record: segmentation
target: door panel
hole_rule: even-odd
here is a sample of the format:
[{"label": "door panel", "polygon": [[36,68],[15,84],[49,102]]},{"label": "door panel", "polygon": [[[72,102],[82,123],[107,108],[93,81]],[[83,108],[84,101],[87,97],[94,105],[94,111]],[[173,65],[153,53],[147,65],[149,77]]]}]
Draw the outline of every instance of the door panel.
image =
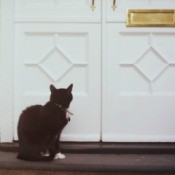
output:
[{"label": "door panel", "polygon": [[175,2],[172,0],[167,1],[147,0],[140,1],[136,0],[122,0],[116,1],[117,8],[113,11],[112,6],[113,0],[108,0],[107,2],[106,24],[105,28],[106,32],[106,55],[103,64],[103,72],[105,76],[103,78],[103,114],[102,135],[103,141],[136,142],[151,141],[155,142],[158,141],[175,141],[175,130],[173,124],[175,120],[174,116],[175,112],[174,104],[175,98],[175,80],[174,76],[175,70],[175,61],[174,57],[175,53],[174,47],[175,35],[173,28],[146,28],[148,27],[142,28],[127,28],[125,23],[127,18],[126,9],[138,9],[175,8]]},{"label": "door panel", "polygon": [[[49,90],[49,86],[52,82],[57,87],[67,87],[70,83],[74,84],[73,94],[75,95],[70,109],[74,114],[71,121],[64,131],[62,136],[62,140],[85,141],[99,141],[100,139],[100,92],[101,87],[100,84],[100,45],[101,41],[100,36],[101,30],[98,24],[44,24],[36,24],[16,24],[15,29],[15,74],[15,121],[17,126],[19,114],[26,107],[35,104],[44,104],[48,99],[50,94]],[[17,135],[15,137],[17,140]]]},{"label": "door panel", "polygon": [[175,70],[175,59],[173,55],[175,55],[174,45],[175,43],[175,34],[173,28],[126,28],[125,24],[121,24],[108,24],[107,29],[107,59],[105,61],[106,76],[104,81],[106,85],[105,92],[105,107],[103,121],[103,141],[122,141],[126,142],[131,141],[131,142],[154,141],[175,141],[175,135],[174,137],[175,130],[174,126],[175,118],[174,116],[175,112],[174,104],[175,98],[175,80],[174,76]]},{"label": "door panel", "polygon": [[94,7],[95,5],[95,10],[91,9],[92,4],[92,0],[15,0],[15,20],[16,22],[43,21],[51,22],[55,21],[64,22],[99,22],[101,17],[101,0],[95,0]]}]

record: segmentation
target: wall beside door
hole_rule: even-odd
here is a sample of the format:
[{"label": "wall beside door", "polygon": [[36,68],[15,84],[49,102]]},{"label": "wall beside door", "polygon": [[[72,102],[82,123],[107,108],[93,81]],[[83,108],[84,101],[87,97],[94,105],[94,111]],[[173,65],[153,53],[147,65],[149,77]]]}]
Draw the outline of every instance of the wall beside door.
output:
[{"label": "wall beside door", "polygon": [[5,0],[0,0],[0,142],[12,142],[14,133],[13,132],[13,126],[14,128],[13,119],[14,115],[13,114],[13,102],[14,104],[13,97],[13,89],[14,91],[13,85],[13,81],[14,77],[13,76],[14,72],[13,71],[14,62],[13,55],[13,47],[14,49],[13,40],[13,0],[3,1]]}]

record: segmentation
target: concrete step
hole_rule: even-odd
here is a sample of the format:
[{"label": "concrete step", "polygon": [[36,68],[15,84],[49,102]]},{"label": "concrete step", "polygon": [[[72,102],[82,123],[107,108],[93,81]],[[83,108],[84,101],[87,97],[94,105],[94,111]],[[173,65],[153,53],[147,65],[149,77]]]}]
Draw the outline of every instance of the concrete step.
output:
[{"label": "concrete step", "polygon": [[[163,173],[167,175],[175,173],[175,163],[174,144],[144,144],[125,144],[107,144],[91,143],[87,144],[83,143],[63,143],[62,148],[64,147],[63,151],[66,155],[66,159],[62,160],[55,160],[51,162],[29,162],[16,159],[18,144],[4,144],[0,146],[0,170],[5,171],[11,172],[11,170],[16,170],[18,174],[18,172],[27,172],[28,174],[33,173],[44,172],[59,174],[60,173],[67,175],[75,173],[80,174],[78,173],[85,174],[92,173],[92,175],[106,173],[110,175],[122,173],[134,173],[138,174],[151,173],[156,174]],[[123,151],[119,151],[123,148]]]},{"label": "concrete step", "polygon": [[89,172],[73,171],[74,172],[68,171],[43,171],[29,170],[25,171],[27,170],[0,170],[0,175],[174,175],[174,173],[140,173],[142,174],[138,173],[128,173],[112,172]]},{"label": "concrete step", "polygon": [[92,172],[88,171],[90,172],[75,171],[71,172],[72,171],[45,171],[29,170],[0,170],[0,175],[174,175],[174,173],[140,173],[142,174],[138,173],[128,173],[112,172]]}]

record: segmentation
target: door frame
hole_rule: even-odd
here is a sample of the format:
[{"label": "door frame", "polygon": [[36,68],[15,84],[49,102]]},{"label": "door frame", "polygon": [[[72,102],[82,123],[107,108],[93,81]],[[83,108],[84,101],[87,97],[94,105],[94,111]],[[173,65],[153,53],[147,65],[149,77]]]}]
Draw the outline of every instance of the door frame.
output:
[{"label": "door frame", "polygon": [[13,43],[13,39],[14,35],[13,34],[14,30],[13,21],[14,15],[13,10],[14,12],[13,0],[0,0],[0,52],[0,105],[0,142],[12,142],[13,140],[13,68],[14,64]]}]

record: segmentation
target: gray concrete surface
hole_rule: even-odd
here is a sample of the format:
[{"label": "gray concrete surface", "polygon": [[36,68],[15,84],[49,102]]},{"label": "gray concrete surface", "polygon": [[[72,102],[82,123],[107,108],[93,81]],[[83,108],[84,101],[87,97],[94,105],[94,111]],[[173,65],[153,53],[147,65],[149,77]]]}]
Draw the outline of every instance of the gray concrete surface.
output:
[{"label": "gray concrete surface", "polygon": [[[76,171],[72,172],[64,171],[40,171],[34,170],[36,171],[30,170],[25,171],[23,170],[0,170],[0,175],[160,175],[160,173],[156,174],[158,173],[128,173],[112,172],[86,172]],[[174,175],[174,173],[161,173],[161,175]]]},{"label": "gray concrete surface", "polygon": [[64,174],[64,172],[69,173],[65,175],[74,175],[74,172],[84,172],[85,175],[91,172],[99,172],[100,174],[106,172],[110,175],[110,173],[150,173],[175,173],[175,154],[117,154],[66,154],[66,159],[62,160],[55,160],[51,162],[29,162],[16,159],[17,153],[13,152],[6,152],[0,151],[0,170],[9,170],[9,174],[12,169],[14,173],[14,170],[20,170],[21,174],[26,171],[30,174],[31,169],[32,172],[37,171],[47,172],[49,174],[61,172]]}]

